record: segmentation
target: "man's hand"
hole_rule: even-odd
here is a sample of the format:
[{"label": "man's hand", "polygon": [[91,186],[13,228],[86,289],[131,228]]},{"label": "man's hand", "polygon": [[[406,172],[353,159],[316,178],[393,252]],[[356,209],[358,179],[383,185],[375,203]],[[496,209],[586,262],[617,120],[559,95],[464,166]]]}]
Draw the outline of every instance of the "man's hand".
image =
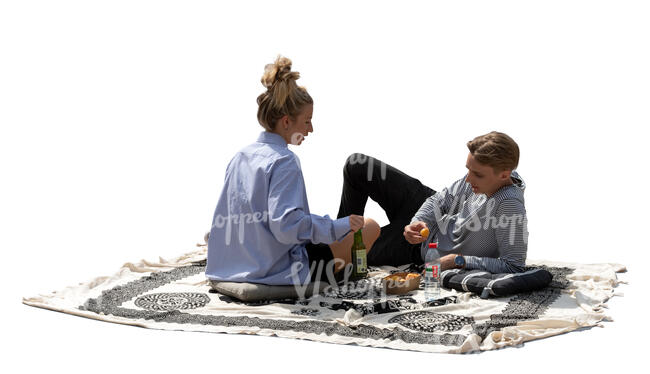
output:
[{"label": "man's hand", "polygon": [[349,216],[349,221],[350,227],[353,232],[355,232],[362,228],[364,224],[364,218],[365,217],[353,214]]},{"label": "man's hand", "polygon": [[455,262],[454,261],[457,254],[450,254],[444,256],[440,258],[441,266],[441,271],[444,271],[450,269],[456,268]]},{"label": "man's hand", "polygon": [[[456,268],[456,266],[454,261],[457,254],[450,254],[440,258],[440,272],[450,269]],[[425,270],[422,271],[422,276],[426,275],[425,274]]]},{"label": "man's hand", "polygon": [[422,221],[417,221],[405,226],[403,235],[408,242],[412,244],[418,244],[424,242],[427,238],[421,236],[420,231],[427,227],[426,223]]}]

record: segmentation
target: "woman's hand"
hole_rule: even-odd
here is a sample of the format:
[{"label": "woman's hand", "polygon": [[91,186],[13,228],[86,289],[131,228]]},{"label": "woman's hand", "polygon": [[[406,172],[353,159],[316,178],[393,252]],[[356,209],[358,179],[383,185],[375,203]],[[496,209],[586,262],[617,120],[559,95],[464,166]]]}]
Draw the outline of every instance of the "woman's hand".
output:
[{"label": "woman's hand", "polygon": [[350,215],[349,218],[350,227],[353,232],[355,232],[362,228],[364,224],[364,218],[363,216],[355,215]]},{"label": "woman's hand", "polygon": [[405,226],[403,235],[408,242],[412,244],[417,244],[421,243],[428,238],[422,236],[420,233],[421,230],[427,227],[426,223],[422,221],[417,221]]}]

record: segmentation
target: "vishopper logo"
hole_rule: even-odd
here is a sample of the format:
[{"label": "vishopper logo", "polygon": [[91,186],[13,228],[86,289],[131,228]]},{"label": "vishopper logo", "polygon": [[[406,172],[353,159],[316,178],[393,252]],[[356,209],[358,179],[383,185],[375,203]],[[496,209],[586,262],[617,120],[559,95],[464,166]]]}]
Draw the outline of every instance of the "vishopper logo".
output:
[{"label": "vishopper logo", "polygon": [[[309,269],[309,275],[315,274],[313,284],[314,290],[321,290],[320,286],[323,278],[323,270],[325,272],[328,285],[321,289],[326,294],[335,294],[337,290],[343,290],[347,293],[359,295],[365,295],[369,298],[374,299],[378,298],[385,300],[387,296],[385,287],[377,288],[375,283],[369,281],[363,282],[354,282],[350,280],[353,270],[353,264],[349,263],[345,265],[345,261],[339,258],[335,258],[326,263],[324,261],[312,262]],[[303,263],[299,262],[292,263],[290,274],[287,276],[295,287],[297,296],[301,299],[306,298],[307,290],[310,286],[311,280],[309,276],[303,284],[300,279],[300,273],[304,268]],[[337,280],[333,270],[336,266],[344,266],[337,274],[341,280]]]},{"label": "vishopper logo", "polygon": [[[459,223],[460,227],[464,227],[466,230],[476,232],[483,230],[487,230],[508,229],[508,239],[510,245],[515,245],[517,232],[521,232],[523,242],[527,244],[529,233],[527,227],[527,218],[525,214],[517,213],[509,215],[505,214],[499,214],[495,211],[496,199],[487,197],[483,194],[479,199],[488,199],[484,203],[480,200],[473,201],[478,208],[474,211],[469,213],[469,216],[464,221]],[[440,203],[431,204],[435,221],[437,225],[438,230],[442,235],[446,235],[449,228],[457,226],[449,223],[457,223],[458,215],[454,214],[443,214],[440,207]],[[449,211],[454,212],[461,212],[466,209],[472,209],[464,206],[470,203],[464,194],[460,194],[455,196],[450,205]],[[429,198],[439,201],[444,201],[446,196],[449,192],[442,192]],[[479,216],[483,203],[485,204],[485,214],[483,215],[484,221],[482,222]],[[433,229],[430,235],[434,234]],[[432,222],[427,222],[428,225]]]},{"label": "vishopper logo", "polygon": [[367,164],[367,181],[372,181],[374,176],[375,168],[375,163],[378,162],[379,164],[379,171],[381,180],[386,180],[386,173],[387,165],[383,162],[372,157],[364,155],[365,154],[355,153],[348,158],[347,163],[351,165],[360,164],[360,165]]},{"label": "vishopper logo", "polygon": [[[326,267],[324,261],[311,262],[309,275],[316,273],[314,285],[313,283],[314,290],[319,290],[323,272],[325,269],[327,278],[329,285],[336,285],[337,281],[333,270],[335,265],[344,265],[345,263],[342,259],[336,258],[329,261]],[[311,280],[308,276],[304,283],[301,283],[300,274],[304,267],[303,262],[293,262],[291,266],[291,271],[287,278],[290,278],[295,289],[299,299],[305,299],[308,287],[310,287]]]},{"label": "vishopper logo", "polygon": [[225,244],[229,245],[231,241],[233,225],[237,225],[238,237],[239,243],[243,244],[244,240],[245,228],[246,224],[254,224],[268,221],[269,217],[269,211],[263,211],[265,212],[242,213],[235,215],[222,216],[217,214],[214,218],[212,227],[221,229],[225,227]]},{"label": "vishopper logo", "polygon": [[292,145],[298,145],[304,140],[305,136],[301,133],[293,133],[290,138],[290,141]]}]

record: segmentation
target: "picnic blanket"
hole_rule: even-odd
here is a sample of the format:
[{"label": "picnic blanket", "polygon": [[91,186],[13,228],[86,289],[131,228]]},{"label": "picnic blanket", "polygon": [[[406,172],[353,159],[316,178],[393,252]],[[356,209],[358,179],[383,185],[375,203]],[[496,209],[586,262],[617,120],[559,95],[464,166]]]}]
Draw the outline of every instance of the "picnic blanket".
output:
[{"label": "picnic blanket", "polygon": [[400,267],[371,267],[368,278],[339,287],[328,287],[322,293],[306,299],[291,299],[246,303],[213,291],[205,275],[206,247],[202,246],[195,250],[170,260],[163,259],[124,264],[113,276],[102,276],[62,290],[23,299],[24,304],[104,321],[156,329],[267,335],[326,342],[429,352],[461,353],[496,349],[596,325],[613,318],[605,314],[605,302],[614,295],[621,295],[614,289],[621,282],[615,273],[626,271],[624,266],[612,263],[582,264],[541,261],[528,261],[528,269],[543,268],[553,275],[553,281],[543,289],[509,296],[482,298],[470,292],[442,289],[442,299],[426,303],[422,288],[397,296],[386,295],[381,285],[381,278],[393,272],[413,270],[413,264]]}]

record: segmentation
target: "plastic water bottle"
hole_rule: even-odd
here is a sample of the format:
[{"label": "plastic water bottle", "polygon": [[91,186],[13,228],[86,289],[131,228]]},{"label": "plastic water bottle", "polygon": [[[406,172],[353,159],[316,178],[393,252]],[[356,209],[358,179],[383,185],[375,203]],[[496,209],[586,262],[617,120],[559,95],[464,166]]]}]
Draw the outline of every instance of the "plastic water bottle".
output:
[{"label": "plastic water bottle", "polygon": [[424,292],[426,301],[436,300],[436,299],[440,298],[440,257],[437,248],[437,243],[430,243],[425,258],[425,277]]}]

